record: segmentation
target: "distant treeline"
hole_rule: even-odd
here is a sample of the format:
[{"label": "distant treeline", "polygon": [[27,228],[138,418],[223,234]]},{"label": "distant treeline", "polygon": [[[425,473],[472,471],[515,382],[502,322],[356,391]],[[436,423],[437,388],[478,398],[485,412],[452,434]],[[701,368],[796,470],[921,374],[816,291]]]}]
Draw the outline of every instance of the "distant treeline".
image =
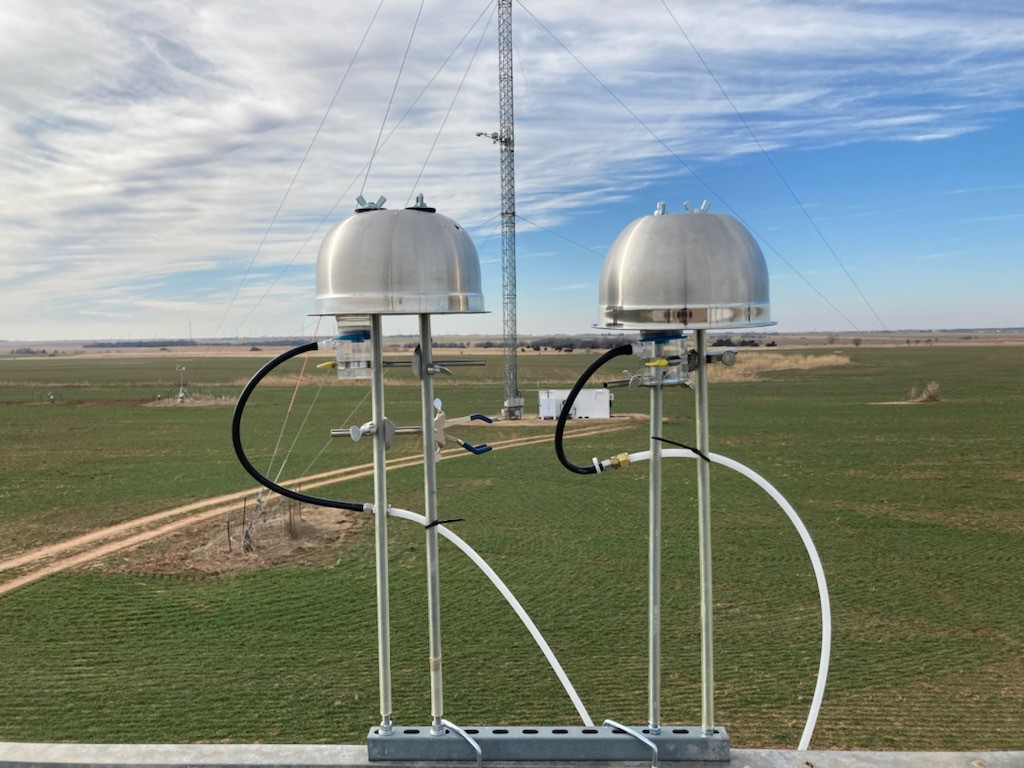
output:
[{"label": "distant treeline", "polygon": [[[520,350],[548,351],[552,350],[570,352],[576,349],[608,349],[635,341],[637,337],[623,334],[617,335],[556,336],[519,339],[517,345]],[[440,348],[464,349],[473,348],[501,348],[504,342],[499,338],[470,341],[435,340],[434,345]],[[410,349],[416,347],[416,342],[407,342],[404,347]]]},{"label": "distant treeline", "polygon": [[[542,337],[520,338],[516,346],[521,350],[572,352],[576,350],[610,349],[618,346],[635,342],[638,336],[629,334],[595,335],[572,336],[564,335]],[[435,347],[464,349],[471,348],[499,348],[503,344],[499,338],[464,342],[452,340],[435,340]],[[735,340],[731,337],[722,337],[711,342],[711,346],[722,347],[760,347],[762,341],[754,338],[742,338]],[[416,342],[407,342],[404,347],[410,349],[416,347]],[[764,346],[771,347],[778,346],[775,341],[769,341]]]},{"label": "distant treeline", "polygon": [[[201,346],[217,346],[221,347],[242,346],[248,346],[252,344],[253,340],[226,340],[220,341],[163,339],[165,340],[137,340],[103,341],[88,342],[83,344],[83,348],[153,348]],[[269,343],[280,346],[294,346],[309,342],[308,338],[304,339],[275,338],[258,340],[262,343]]]},{"label": "distant treeline", "polygon": [[196,342],[192,340],[131,340],[127,341],[101,341],[89,342],[82,344],[83,348],[155,348],[174,346],[195,346]]},{"label": "distant treeline", "polygon": [[[759,340],[747,338],[735,341],[730,337],[725,337],[717,339],[711,343],[711,347],[760,347]],[[770,341],[764,346],[769,347],[777,347],[776,341]]]},{"label": "distant treeline", "polygon": [[[93,341],[82,344],[84,348],[110,349],[192,347],[201,346],[225,347],[248,346],[259,344],[275,346],[296,346],[309,342],[308,338],[267,337],[258,339],[235,339],[218,341],[183,339]],[[575,350],[604,350],[637,341],[638,335],[621,333],[606,335],[592,334],[575,336],[569,335],[559,335],[518,338],[517,347],[522,350],[571,352]],[[434,346],[441,348],[465,349],[470,348],[501,348],[504,341],[499,337],[463,341],[452,339],[435,339]],[[752,338],[743,338],[736,340],[730,337],[720,337],[710,342],[711,346],[746,347],[759,347],[761,342]],[[417,344],[417,340],[399,345],[412,350]],[[22,349],[19,354],[39,354],[39,352]],[[776,342],[768,342],[765,346],[776,346]]]}]

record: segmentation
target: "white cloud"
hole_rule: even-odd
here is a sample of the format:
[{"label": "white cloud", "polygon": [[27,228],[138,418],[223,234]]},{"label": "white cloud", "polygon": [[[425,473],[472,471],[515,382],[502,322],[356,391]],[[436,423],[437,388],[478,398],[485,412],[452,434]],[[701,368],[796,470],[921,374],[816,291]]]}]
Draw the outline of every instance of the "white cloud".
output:
[{"label": "white cloud", "polygon": [[[257,313],[246,330],[273,333],[309,310],[311,290],[290,275],[307,275],[323,231],[317,224],[347,215],[378,132],[418,2],[386,3],[265,245],[259,244],[377,4],[240,2],[127,4],[103,0],[64,3],[13,0],[1,6],[0,163],[0,271],[7,289],[0,315],[3,336],[37,338],[69,333],[67,307],[76,313],[73,333],[116,335],[116,325],[93,322],[111,296],[138,312],[162,315],[146,325],[180,329],[188,312],[199,335],[212,333],[258,248],[253,272],[239,300],[241,317],[263,294],[255,276],[274,278],[293,257],[296,265],[273,291],[274,309]],[[767,148],[830,146],[867,140],[932,141],[980,129],[1001,112],[1022,106],[1024,63],[1017,53],[1024,31],[1024,15],[1012,4],[961,5],[911,2],[829,3],[735,0],[700,6],[670,0],[671,8]],[[650,183],[681,172],[678,162],[517,6],[517,176],[520,212],[544,227],[557,227],[577,213],[629,201]],[[623,13],[618,0],[566,0],[526,5],[681,158],[705,164],[757,150],[658,2],[639,13]],[[483,28],[477,26],[396,131],[398,121],[478,15],[487,22],[489,2],[453,0],[424,13],[365,192],[403,206]],[[474,133],[496,129],[493,21],[418,189],[467,227],[491,218],[498,209],[497,152]]]}]

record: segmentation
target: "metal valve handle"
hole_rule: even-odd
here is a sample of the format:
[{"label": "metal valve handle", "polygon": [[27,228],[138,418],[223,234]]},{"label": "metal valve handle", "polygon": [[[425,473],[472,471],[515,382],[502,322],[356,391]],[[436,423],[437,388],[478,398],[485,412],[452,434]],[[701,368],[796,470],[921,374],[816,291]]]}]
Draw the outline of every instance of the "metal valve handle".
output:
[{"label": "metal valve handle", "polygon": [[457,438],[454,438],[459,445],[466,450],[475,455],[480,455],[492,450],[492,446],[487,444],[473,445]]}]

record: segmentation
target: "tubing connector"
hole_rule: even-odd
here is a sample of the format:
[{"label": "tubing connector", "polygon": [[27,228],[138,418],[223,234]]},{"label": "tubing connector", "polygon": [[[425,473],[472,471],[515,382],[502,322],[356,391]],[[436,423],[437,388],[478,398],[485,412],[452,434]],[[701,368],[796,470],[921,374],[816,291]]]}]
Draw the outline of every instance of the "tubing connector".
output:
[{"label": "tubing connector", "polygon": [[[632,354],[640,359],[642,366],[640,374],[635,377],[629,374],[628,386],[632,387],[640,385],[650,387],[658,386],[685,385],[689,386],[690,373],[696,366],[689,366],[689,359],[685,351],[685,336],[680,334],[642,336],[640,340],[631,344]],[[609,382],[605,386],[622,386],[626,382]]]},{"label": "tubing connector", "polygon": [[652,750],[652,757],[651,764],[652,768],[659,768],[659,749],[656,743],[643,735],[636,729],[626,726],[616,720],[606,719],[602,722],[604,727],[612,727],[639,741]]},{"label": "tubing connector", "polygon": [[481,768],[483,759],[482,755],[482,751],[478,743],[463,729],[451,722],[445,719],[441,719],[441,724],[449,729],[468,743],[474,751],[476,758],[476,764],[477,768]]},{"label": "tubing connector", "polygon": [[622,469],[626,468],[630,465],[629,454],[625,452],[613,456],[610,460],[610,464],[613,469]]}]

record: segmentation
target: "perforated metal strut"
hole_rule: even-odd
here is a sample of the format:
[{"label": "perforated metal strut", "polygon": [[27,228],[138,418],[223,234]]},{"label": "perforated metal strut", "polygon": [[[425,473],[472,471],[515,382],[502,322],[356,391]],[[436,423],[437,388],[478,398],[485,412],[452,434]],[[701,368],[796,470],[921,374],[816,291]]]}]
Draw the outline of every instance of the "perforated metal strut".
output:
[{"label": "perforated metal strut", "polygon": [[[698,726],[664,726],[658,735],[641,726],[625,729],[608,723],[598,727],[558,726],[465,726],[459,729],[474,741],[484,762],[496,761],[523,762],[527,765],[550,761],[597,762],[605,766],[610,761],[645,761],[649,766],[652,754],[651,743],[657,746],[659,758],[663,763],[699,762],[702,766],[710,762],[728,763],[730,759],[729,737],[725,729],[715,729],[711,735],[702,735]],[[442,733],[434,735],[429,727],[396,725],[392,736],[382,736],[377,728],[371,729],[367,738],[367,755],[370,762],[425,761],[443,761],[447,764],[457,761],[471,760],[476,757],[475,749],[464,736],[448,728]],[[637,740],[641,734],[647,743]]]}]

